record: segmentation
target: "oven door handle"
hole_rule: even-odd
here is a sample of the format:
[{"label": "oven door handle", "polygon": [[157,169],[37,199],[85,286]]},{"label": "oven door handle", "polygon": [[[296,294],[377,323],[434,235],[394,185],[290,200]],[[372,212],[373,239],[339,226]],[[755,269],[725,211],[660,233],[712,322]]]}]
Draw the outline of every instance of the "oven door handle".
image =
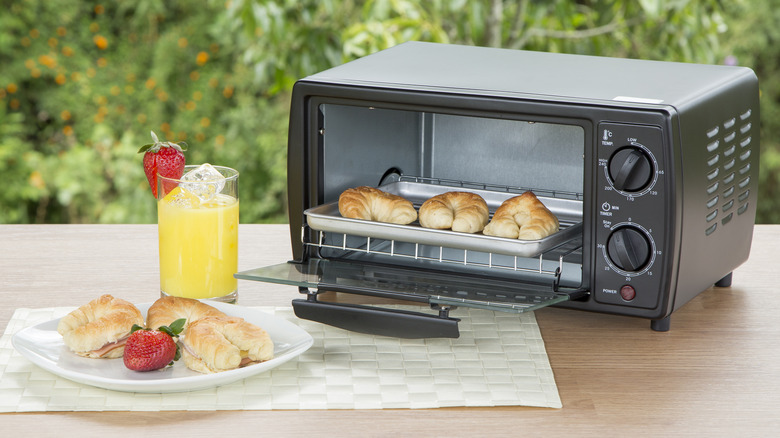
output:
[{"label": "oven door handle", "polygon": [[291,302],[297,317],[361,333],[411,339],[434,338],[459,338],[458,323],[461,319],[404,310],[375,307],[362,305],[325,302],[313,300],[296,299]]}]

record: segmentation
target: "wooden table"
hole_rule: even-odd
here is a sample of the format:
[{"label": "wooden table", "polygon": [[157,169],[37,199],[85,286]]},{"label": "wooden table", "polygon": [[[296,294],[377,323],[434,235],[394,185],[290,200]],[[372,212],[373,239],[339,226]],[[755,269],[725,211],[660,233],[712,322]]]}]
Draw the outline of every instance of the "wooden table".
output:
[{"label": "wooden table", "polygon": [[[733,287],[706,291],[672,315],[672,330],[665,333],[652,332],[646,320],[552,308],[536,312],[564,408],[560,409],[517,407],[487,408],[456,408],[425,410],[152,412],[71,412],[31,414],[0,414],[2,436],[44,435],[125,436],[247,436],[395,436],[620,436],[778,436],[780,430],[780,267],[776,264],[780,249],[780,226],[757,226],[750,260],[734,273]],[[158,293],[158,265],[156,225],[1,225],[0,234],[0,327],[5,328],[16,307],[77,306],[104,292],[136,302],[154,301]],[[291,256],[287,225],[240,225],[240,270],[286,261]],[[240,304],[286,306],[298,295],[296,288],[240,281]]]}]

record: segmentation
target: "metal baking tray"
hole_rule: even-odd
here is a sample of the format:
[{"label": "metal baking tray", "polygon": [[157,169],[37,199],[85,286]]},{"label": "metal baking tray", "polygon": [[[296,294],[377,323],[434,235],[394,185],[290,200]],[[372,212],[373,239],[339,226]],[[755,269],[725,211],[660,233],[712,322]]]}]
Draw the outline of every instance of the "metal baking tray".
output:
[{"label": "metal baking tray", "polygon": [[[558,217],[561,229],[555,233],[540,240],[522,240],[483,235],[479,233],[472,234],[447,230],[440,230],[421,227],[417,221],[407,225],[393,224],[342,217],[339,212],[337,202],[329,203],[308,209],[304,212],[309,226],[314,230],[383,239],[499,254],[524,257],[534,257],[582,236],[582,202],[578,200],[564,199],[539,196],[540,200]],[[426,200],[436,195],[450,191],[469,191],[478,194],[484,198],[492,214],[503,201],[519,194],[479,190],[474,190],[458,187],[409,182],[394,182],[378,187],[382,190],[408,199],[418,208]]]}]

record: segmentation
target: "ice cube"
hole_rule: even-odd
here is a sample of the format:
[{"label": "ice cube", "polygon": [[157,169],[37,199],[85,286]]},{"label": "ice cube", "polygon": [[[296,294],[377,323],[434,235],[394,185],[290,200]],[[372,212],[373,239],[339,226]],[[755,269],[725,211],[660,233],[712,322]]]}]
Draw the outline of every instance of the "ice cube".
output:
[{"label": "ice cube", "polygon": [[198,208],[201,202],[199,197],[180,187],[176,187],[167,194],[164,199],[163,202],[179,208]]},{"label": "ice cube", "polygon": [[201,202],[207,202],[211,200],[224,189],[225,181],[225,177],[209,163],[205,163],[187,173],[181,177],[181,188],[197,196]]}]

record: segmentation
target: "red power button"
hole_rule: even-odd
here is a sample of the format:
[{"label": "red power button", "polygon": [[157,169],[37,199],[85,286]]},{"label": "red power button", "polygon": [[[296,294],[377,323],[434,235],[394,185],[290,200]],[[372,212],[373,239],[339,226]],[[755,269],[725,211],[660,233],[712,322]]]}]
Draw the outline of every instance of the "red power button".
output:
[{"label": "red power button", "polygon": [[636,294],[635,288],[629,285],[624,285],[620,290],[620,294],[623,299],[627,301],[631,301],[635,298]]}]

